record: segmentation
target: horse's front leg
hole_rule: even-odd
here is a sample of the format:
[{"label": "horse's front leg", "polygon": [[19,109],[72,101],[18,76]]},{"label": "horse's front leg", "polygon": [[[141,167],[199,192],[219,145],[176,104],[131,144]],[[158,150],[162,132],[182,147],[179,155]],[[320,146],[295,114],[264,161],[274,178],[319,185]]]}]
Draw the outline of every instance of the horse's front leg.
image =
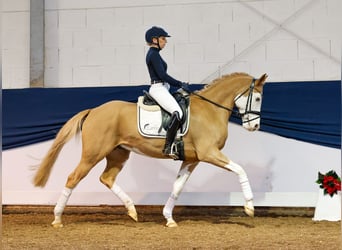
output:
[{"label": "horse's front leg", "polygon": [[245,213],[252,218],[254,215],[253,196],[249,181],[246,173],[242,167],[236,163],[230,160],[220,151],[217,149],[213,148],[204,155],[202,160],[206,162],[211,163],[217,166],[222,168],[233,172],[238,175],[243,194],[246,202],[244,208]]},{"label": "horse's front leg", "polygon": [[179,196],[186,182],[194,169],[198,164],[198,162],[183,162],[181,167],[178,173],[177,178],[173,185],[173,190],[163,209],[163,214],[165,218],[167,221],[166,226],[169,227],[176,227],[178,226],[176,222],[174,220],[172,216],[173,209],[175,205],[175,203]]},{"label": "horse's front leg", "polygon": [[232,171],[238,175],[243,194],[246,201],[244,208],[245,213],[252,218],[254,215],[253,196],[249,181],[246,173],[242,167],[236,163],[230,160],[229,164],[225,166],[227,167],[226,168]]}]

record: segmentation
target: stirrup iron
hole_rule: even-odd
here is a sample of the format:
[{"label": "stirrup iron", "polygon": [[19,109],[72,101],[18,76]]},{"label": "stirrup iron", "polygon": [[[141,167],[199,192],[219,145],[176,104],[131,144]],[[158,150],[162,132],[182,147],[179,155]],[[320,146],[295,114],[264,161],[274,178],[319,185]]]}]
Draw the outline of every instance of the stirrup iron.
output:
[{"label": "stirrup iron", "polygon": [[175,160],[179,158],[178,156],[178,152],[176,143],[174,143],[176,142],[172,143],[171,148],[171,150],[169,154],[166,154],[169,156],[173,159]]}]

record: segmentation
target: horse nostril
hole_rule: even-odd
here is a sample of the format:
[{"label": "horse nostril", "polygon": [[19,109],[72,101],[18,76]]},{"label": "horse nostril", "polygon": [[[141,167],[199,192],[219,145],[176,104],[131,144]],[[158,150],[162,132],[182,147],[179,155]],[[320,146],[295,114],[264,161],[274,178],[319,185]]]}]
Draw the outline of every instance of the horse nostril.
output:
[{"label": "horse nostril", "polygon": [[255,124],[254,128],[257,129],[259,128],[259,124]]}]

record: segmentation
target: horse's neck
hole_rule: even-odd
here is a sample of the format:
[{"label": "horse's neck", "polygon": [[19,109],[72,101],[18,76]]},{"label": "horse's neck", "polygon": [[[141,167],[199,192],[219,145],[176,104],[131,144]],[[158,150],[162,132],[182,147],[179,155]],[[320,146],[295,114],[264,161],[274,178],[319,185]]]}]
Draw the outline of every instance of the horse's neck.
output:
[{"label": "horse's neck", "polygon": [[222,83],[216,83],[206,89],[203,90],[200,94],[206,98],[216,103],[229,109],[232,109],[234,106],[234,99],[236,95],[236,89],[237,83],[233,82],[232,82],[224,84]]}]

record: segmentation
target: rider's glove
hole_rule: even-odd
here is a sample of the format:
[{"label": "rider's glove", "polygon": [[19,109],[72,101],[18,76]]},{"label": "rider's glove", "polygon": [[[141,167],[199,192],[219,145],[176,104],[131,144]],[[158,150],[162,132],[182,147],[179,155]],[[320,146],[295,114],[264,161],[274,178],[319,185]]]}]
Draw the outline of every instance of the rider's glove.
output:
[{"label": "rider's glove", "polygon": [[181,87],[183,90],[189,93],[191,92],[190,87],[189,89],[189,84],[185,82],[182,82]]}]

